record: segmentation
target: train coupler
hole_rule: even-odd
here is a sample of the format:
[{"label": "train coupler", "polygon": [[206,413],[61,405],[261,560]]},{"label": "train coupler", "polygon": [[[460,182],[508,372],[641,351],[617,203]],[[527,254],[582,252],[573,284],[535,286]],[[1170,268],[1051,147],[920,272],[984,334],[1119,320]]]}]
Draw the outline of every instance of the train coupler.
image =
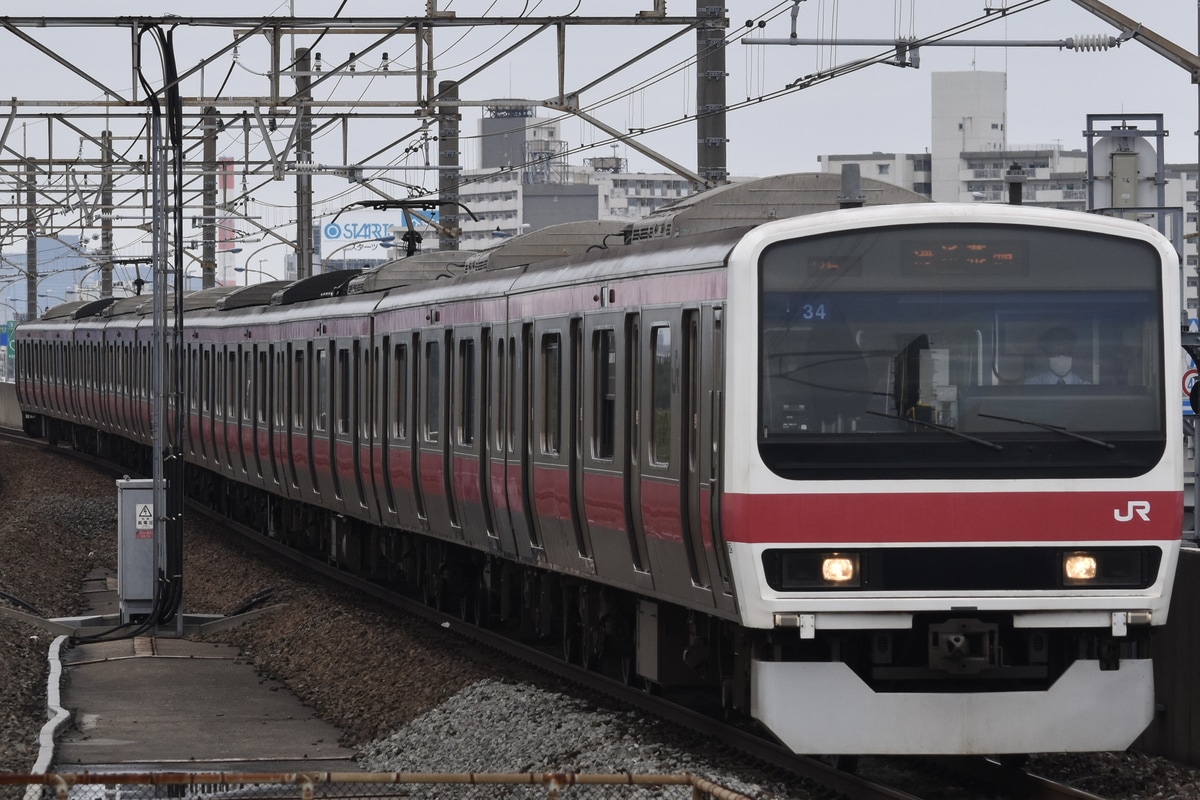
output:
[{"label": "train coupler", "polygon": [[983,671],[997,668],[1000,662],[999,625],[972,619],[951,619],[944,622],[930,625],[928,631],[929,667],[957,674],[975,674]]}]

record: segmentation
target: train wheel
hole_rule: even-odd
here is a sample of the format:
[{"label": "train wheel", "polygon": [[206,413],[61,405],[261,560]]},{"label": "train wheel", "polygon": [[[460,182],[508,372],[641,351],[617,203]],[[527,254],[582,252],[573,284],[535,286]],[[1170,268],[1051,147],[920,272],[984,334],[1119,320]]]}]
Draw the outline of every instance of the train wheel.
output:
[{"label": "train wheel", "polygon": [[583,639],[579,624],[572,613],[564,613],[562,642],[563,646],[563,658],[568,663],[578,665],[583,664]]},{"label": "train wheel", "polygon": [[734,692],[732,679],[728,678],[721,679],[720,704],[722,718],[726,721],[731,721],[736,717],[737,713],[734,704]]},{"label": "train wheel", "polygon": [[821,761],[839,771],[853,774],[857,772],[859,756],[855,755],[840,754],[838,755],[829,755],[821,757]]},{"label": "train wheel", "polygon": [[481,581],[473,593],[473,597],[474,607],[473,611],[474,621],[477,626],[484,628],[489,627],[491,614],[491,599],[490,592],[487,586]]},{"label": "train wheel", "polygon": [[422,599],[425,605],[436,610],[441,611],[445,610],[445,594],[444,587],[440,582],[428,577],[422,583]]},{"label": "train wheel", "polygon": [[627,686],[635,686],[639,679],[636,670],[636,658],[633,653],[620,656],[619,662],[620,678],[623,684]]}]

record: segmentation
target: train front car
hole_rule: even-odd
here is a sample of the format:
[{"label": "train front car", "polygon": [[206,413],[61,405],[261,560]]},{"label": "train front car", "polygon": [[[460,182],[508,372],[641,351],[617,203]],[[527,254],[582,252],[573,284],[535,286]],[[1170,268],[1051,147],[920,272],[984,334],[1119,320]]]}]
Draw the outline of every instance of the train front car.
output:
[{"label": "train front car", "polygon": [[1147,645],[1152,626],[1165,624],[1181,534],[1182,508],[1178,261],[1170,242],[1146,226],[1097,216],[1019,207],[923,205],[838,212],[782,221],[753,230],[730,256],[728,336],[748,357],[729,359],[723,517],[744,624],[756,630],[750,650],[751,713],[794,751],[812,753],[1000,753],[1123,749],[1144,730],[1153,715],[1153,680]]}]

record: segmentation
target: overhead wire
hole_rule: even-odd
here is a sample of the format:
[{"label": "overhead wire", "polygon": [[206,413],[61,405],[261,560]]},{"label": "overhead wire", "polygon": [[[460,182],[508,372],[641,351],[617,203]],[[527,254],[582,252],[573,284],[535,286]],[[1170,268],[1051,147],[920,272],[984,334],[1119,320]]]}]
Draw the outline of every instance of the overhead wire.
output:
[{"label": "overhead wire", "polygon": [[[725,106],[726,113],[739,110],[784,97],[844,75],[893,59],[896,55],[893,48],[877,54],[801,77],[778,89]],[[993,21],[993,15],[984,15],[913,41],[912,46],[917,47],[969,31]],[[630,136],[636,138],[694,122],[692,117],[682,117],[654,125],[643,127]],[[564,157],[595,148],[602,147],[621,141],[618,137],[609,137],[588,145],[568,149],[562,153]],[[522,164],[504,168],[489,174],[463,180],[461,186],[488,180],[491,174],[502,174],[519,171],[528,165]],[[1017,5],[1007,8],[1006,14],[1019,13],[1049,2],[1049,0],[1020,0]]]}]

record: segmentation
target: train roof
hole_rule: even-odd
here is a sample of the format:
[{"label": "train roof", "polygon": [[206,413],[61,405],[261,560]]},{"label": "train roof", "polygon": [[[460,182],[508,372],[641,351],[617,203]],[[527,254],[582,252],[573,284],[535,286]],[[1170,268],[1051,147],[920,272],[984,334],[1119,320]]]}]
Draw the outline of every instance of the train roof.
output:
[{"label": "train roof", "polygon": [[139,310],[143,304],[147,304],[152,310],[153,299],[153,295],[137,295],[128,297],[117,299],[102,310],[99,315],[106,317],[113,317],[127,314],[140,313]]},{"label": "train roof", "polygon": [[[933,202],[930,198],[899,186],[868,178],[861,178],[857,189],[849,189],[839,173],[794,173],[725,185],[689,196],[658,208],[647,217],[628,225],[628,241],[677,237],[719,229],[761,224],[769,221],[840,209],[847,200],[870,206]],[[848,192],[857,196],[848,197]]]},{"label": "train roof", "polygon": [[408,257],[391,261],[377,267],[365,270],[348,283],[346,294],[361,294],[402,287],[461,274],[466,261],[474,254],[464,251],[437,250],[414,254]]},{"label": "train roof", "polygon": [[284,305],[316,299],[333,297],[345,293],[345,289],[351,280],[361,274],[362,269],[338,270],[316,274],[290,283],[274,292],[269,305]]},{"label": "train roof", "polygon": [[627,222],[615,220],[586,220],[560,224],[525,233],[502,240],[492,247],[469,255],[465,267],[467,271],[503,269],[573,256],[607,247],[609,238],[620,237],[623,242]]},{"label": "train roof", "polygon": [[[236,291],[227,293],[217,299],[213,306],[217,309],[223,311],[271,304],[274,295],[281,290],[291,285],[292,281],[284,280],[275,280],[242,287],[237,287]],[[185,311],[189,309],[185,304]]]},{"label": "train roof", "polygon": [[65,302],[49,309],[42,315],[41,319],[49,320],[66,318],[77,319],[96,315],[100,313],[116,299],[110,297],[97,300],[82,300]]}]

